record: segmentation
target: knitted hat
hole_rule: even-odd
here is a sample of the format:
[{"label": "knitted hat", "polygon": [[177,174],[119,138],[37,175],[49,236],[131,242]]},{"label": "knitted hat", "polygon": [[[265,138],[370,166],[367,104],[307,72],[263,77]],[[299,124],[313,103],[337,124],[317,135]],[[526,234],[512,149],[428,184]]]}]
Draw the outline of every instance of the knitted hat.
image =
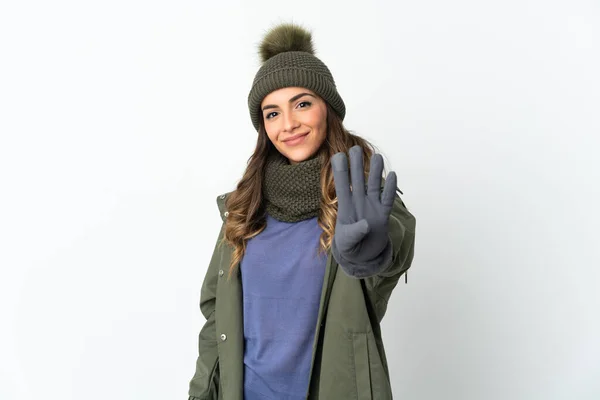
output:
[{"label": "knitted hat", "polygon": [[248,104],[252,123],[258,132],[261,116],[260,105],[265,96],[274,91],[281,88],[294,86],[306,88],[314,92],[324,99],[336,112],[343,119],[345,115],[345,105],[336,88],[335,82],[331,73],[326,65],[314,55],[311,33],[295,24],[285,23],[274,27],[267,33],[259,47],[259,51],[263,64],[255,76],[248,98]]}]

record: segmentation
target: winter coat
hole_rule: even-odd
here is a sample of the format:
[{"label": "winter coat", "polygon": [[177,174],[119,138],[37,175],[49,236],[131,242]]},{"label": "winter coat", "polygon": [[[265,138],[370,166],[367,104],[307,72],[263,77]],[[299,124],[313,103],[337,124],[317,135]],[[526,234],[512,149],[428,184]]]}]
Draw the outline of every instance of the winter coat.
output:
[{"label": "winter coat", "polygon": [[[387,362],[381,335],[380,323],[385,314],[389,298],[400,277],[410,268],[414,256],[415,218],[406,208],[400,197],[396,195],[389,222],[389,233],[393,246],[393,259],[391,265],[379,275],[359,279],[348,275],[338,266],[329,249],[315,332],[309,385],[306,400],[371,399],[382,400],[393,399]],[[233,248],[227,244],[218,245],[224,235],[225,222],[228,214],[224,204],[228,193],[217,197],[217,203],[223,222],[201,290],[200,309],[206,320],[199,334],[199,348],[195,373],[190,382],[188,400],[243,400],[244,344],[242,289],[239,266],[228,280],[228,271]]]}]

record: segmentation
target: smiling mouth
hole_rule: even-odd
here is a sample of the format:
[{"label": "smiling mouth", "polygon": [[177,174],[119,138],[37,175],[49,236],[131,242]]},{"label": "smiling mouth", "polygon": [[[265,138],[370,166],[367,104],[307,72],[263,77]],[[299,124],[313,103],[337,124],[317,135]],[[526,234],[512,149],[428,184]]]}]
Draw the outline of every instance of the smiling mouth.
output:
[{"label": "smiling mouth", "polygon": [[293,137],[285,139],[283,142],[285,142],[294,141],[307,135],[308,135],[308,133],[304,133],[304,134],[297,135]]},{"label": "smiling mouth", "polygon": [[294,147],[302,145],[305,141],[307,136],[308,136],[308,132],[307,134],[296,136],[283,142],[287,147]]}]

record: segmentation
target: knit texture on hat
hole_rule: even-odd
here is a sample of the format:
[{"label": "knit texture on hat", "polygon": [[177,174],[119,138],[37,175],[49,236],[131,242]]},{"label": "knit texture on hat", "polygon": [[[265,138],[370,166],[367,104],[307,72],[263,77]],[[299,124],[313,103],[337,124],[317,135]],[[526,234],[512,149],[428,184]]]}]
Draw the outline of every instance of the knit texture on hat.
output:
[{"label": "knit texture on hat", "polygon": [[320,181],[321,162],[319,157],[314,157],[296,164],[289,164],[287,159],[275,149],[269,156],[265,167],[263,185],[263,196],[267,213],[278,220],[286,222],[295,222],[318,216],[321,196]]},{"label": "knit texture on hat", "polygon": [[260,110],[260,105],[266,95],[275,90],[286,87],[301,87],[309,89],[323,98],[343,120],[345,116],[345,105],[337,90],[333,76],[327,66],[318,58],[314,54],[311,34],[301,27],[291,24],[281,24],[271,29],[264,38],[259,48],[263,64],[255,76],[248,98],[248,104],[251,120],[257,132],[262,114]]}]

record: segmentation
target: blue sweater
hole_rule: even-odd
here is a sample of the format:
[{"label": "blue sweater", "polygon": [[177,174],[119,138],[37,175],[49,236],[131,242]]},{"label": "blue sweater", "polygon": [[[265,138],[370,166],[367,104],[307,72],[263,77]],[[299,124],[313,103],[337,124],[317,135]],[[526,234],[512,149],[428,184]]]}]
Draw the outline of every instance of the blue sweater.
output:
[{"label": "blue sweater", "polygon": [[267,214],[265,230],[247,242],[247,247],[241,265],[243,296],[244,338],[244,400],[304,400],[308,387],[312,350],[326,261],[326,254],[317,254],[322,229],[318,226],[316,217],[294,223],[281,222]]}]

